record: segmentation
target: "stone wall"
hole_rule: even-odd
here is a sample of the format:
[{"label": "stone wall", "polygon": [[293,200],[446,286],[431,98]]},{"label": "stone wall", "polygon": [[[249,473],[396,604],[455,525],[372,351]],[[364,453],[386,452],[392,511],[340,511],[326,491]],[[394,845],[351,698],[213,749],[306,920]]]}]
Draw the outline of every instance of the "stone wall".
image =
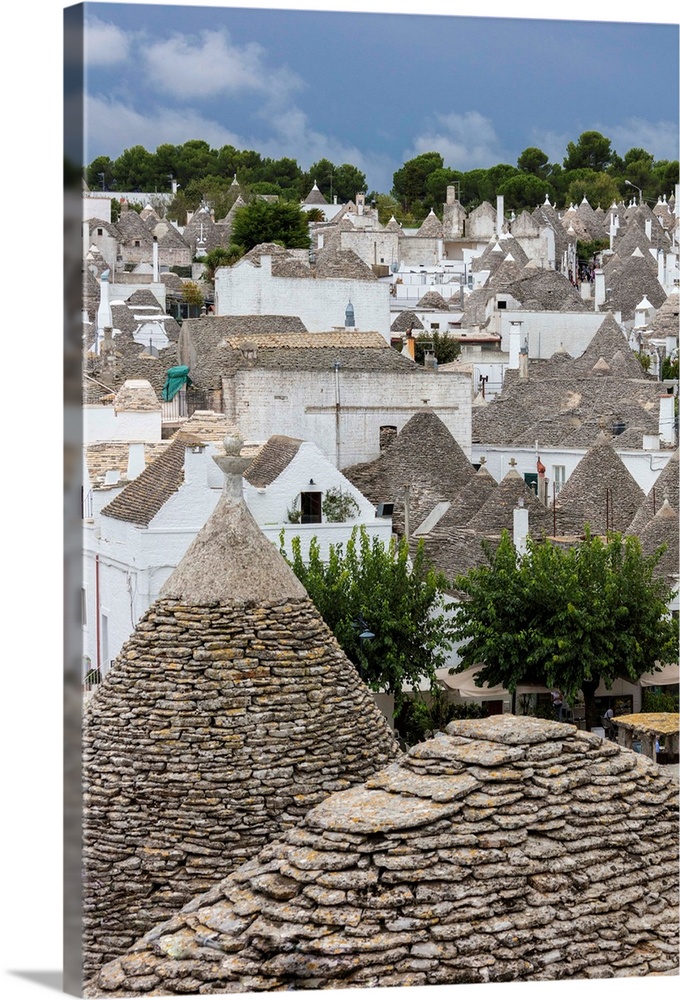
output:
[{"label": "stone wall", "polygon": [[[569,725],[508,715],[450,723],[446,734],[415,746],[408,755],[359,786],[331,796],[310,812],[303,822],[165,925],[154,929],[123,959],[106,967],[86,991],[86,996],[233,992],[360,987],[394,987],[493,982],[573,980],[669,975],[678,971],[678,783],[642,756]],[[640,994],[662,990],[664,981],[655,977]]]},{"label": "stone wall", "polygon": [[130,946],[141,934],[234,870],[329,794],[363,780],[399,753],[391,731],[365,687],[307,597],[273,603],[201,606],[160,599],[146,613],[88,705],[84,719],[83,747],[84,965],[88,975]]}]

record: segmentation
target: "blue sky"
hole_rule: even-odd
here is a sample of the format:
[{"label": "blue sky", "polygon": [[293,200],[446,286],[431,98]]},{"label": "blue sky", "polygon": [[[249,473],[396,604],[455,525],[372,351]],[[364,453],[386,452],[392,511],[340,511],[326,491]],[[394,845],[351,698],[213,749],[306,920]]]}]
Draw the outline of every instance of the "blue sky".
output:
[{"label": "blue sky", "polygon": [[[512,9],[522,17],[457,17],[428,13],[444,6],[425,3],[391,4],[392,14],[370,12],[370,5],[333,3],[334,10],[310,10],[200,5],[87,3],[86,64],[87,163],[99,153],[115,157],[127,147],[140,143],[152,152],[160,143],[202,138],[217,148],[227,143],[274,157],[293,156],[304,169],[321,157],[357,165],[366,173],[369,190],[389,191],[394,171],[408,158],[431,149],[440,150],[448,167],[463,170],[515,162],[524,148],[538,145],[555,163],[564,159],[566,143],[590,128],[606,134],[619,154],[640,145],[659,159],[678,158],[678,26],[673,24],[531,19],[532,5],[515,3]],[[670,22],[674,16],[661,4],[654,17]],[[606,19],[608,6],[598,4],[598,15]]]}]

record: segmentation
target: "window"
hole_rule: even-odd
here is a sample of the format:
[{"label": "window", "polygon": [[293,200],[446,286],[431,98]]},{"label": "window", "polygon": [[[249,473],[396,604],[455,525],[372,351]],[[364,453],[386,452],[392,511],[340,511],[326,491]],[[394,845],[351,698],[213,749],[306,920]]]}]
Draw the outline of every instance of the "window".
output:
[{"label": "window", "polygon": [[136,247],[140,247],[141,245],[140,241],[139,240],[135,240],[134,242],[134,246]]},{"label": "window", "polygon": [[507,308],[507,304],[506,300],[501,300],[497,302],[497,307],[499,310],[503,309],[503,310]]},{"label": "window", "polygon": [[301,523],[321,523],[322,519],[321,512],[321,492],[301,492],[300,497]]},{"label": "window", "polygon": [[431,323],[430,326],[431,331],[438,331],[440,328],[440,324],[438,323]]},{"label": "window", "polygon": [[103,234],[103,230],[102,228],[98,228],[97,230],[97,234],[98,236],[102,236]]},{"label": "window", "polygon": [[564,465],[552,465],[552,471],[555,494],[557,497],[565,483],[566,478]]}]

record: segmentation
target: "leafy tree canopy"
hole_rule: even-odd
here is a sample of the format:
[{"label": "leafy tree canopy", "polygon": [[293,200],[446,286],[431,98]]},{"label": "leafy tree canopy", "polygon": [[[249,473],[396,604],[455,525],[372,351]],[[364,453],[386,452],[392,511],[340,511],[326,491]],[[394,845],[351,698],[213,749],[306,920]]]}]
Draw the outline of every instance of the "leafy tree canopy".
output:
[{"label": "leafy tree canopy", "polygon": [[399,200],[405,209],[409,209],[415,201],[424,202],[427,196],[426,182],[429,176],[433,171],[443,169],[444,163],[442,155],[435,151],[420,154],[420,155],[404,163],[403,167],[394,173],[392,193]]},{"label": "leafy tree canopy", "polygon": [[586,131],[581,134],[577,142],[568,142],[567,147],[567,155],[564,159],[563,166],[567,171],[583,167],[596,171],[605,170],[611,161],[612,157],[611,141],[600,133],[596,131]]},{"label": "leafy tree canopy", "polygon": [[217,247],[207,253],[203,260],[205,266],[204,275],[205,280],[210,281],[214,281],[216,271],[219,267],[230,266],[234,264],[243,255],[245,251],[243,247],[231,243],[228,247]]},{"label": "leafy tree canopy", "polygon": [[498,189],[498,193],[503,195],[506,208],[520,211],[524,209],[531,211],[544,202],[546,193],[551,200],[554,196],[554,190],[549,182],[532,173],[516,173],[501,184]]},{"label": "leafy tree canopy", "polygon": [[249,204],[236,210],[232,231],[233,241],[248,250],[258,244],[266,242],[279,242],[287,248],[308,248],[310,244],[307,215],[293,202],[270,202],[259,198]]},{"label": "leafy tree canopy", "polygon": [[[423,543],[419,546],[411,564],[407,540],[385,544],[361,527],[354,528],[345,548],[340,544],[331,546],[328,564],[321,560],[318,539],[311,540],[309,562],[302,561],[299,536],[291,540],[292,558],[286,553],[281,535],[281,551],[345,652],[373,691],[385,690],[395,695],[395,707],[400,707],[404,683],[419,686],[424,679],[433,684],[436,669],[444,664],[447,650],[451,648],[451,622],[445,614],[445,578],[426,564]],[[356,623],[362,618],[375,637],[361,641]]]},{"label": "leafy tree canopy", "polygon": [[445,364],[455,360],[460,354],[460,344],[451,337],[434,330],[430,333],[423,333],[415,338],[415,362],[423,366],[424,362],[426,349],[435,355],[438,364]]},{"label": "leafy tree canopy", "polygon": [[618,201],[620,197],[619,189],[614,179],[605,172],[587,169],[581,169],[574,172],[575,176],[571,179],[566,192],[566,203],[572,203],[578,206],[585,196],[591,207],[595,208],[599,205],[606,210],[614,201]]},{"label": "leafy tree canopy", "polygon": [[645,558],[638,538],[613,534],[606,540],[586,534],[584,540],[566,550],[547,542],[529,541],[527,553],[519,558],[506,531],[493,557],[487,548],[490,563],[456,579],[455,586],[466,596],[454,614],[454,635],[461,641],[459,671],[481,662],[480,681],[503,685],[513,691],[520,682],[539,683],[559,688],[569,702],[583,691],[588,729],[596,724],[594,694],[601,680],[608,686],[619,677],[635,682],[642,673],[655,669],[655,664],[677,654],[677,629],[667,609],[671,589],[653,573],[660,554]]},{"label": "leafy tree canopy", "polygon": [[550,166],[547,155],[540,149],[536,147],[529,147],[520,154],[517,163],[518,169],[523,172],[531,174],[543,179],[547,177],[550,172]]}]

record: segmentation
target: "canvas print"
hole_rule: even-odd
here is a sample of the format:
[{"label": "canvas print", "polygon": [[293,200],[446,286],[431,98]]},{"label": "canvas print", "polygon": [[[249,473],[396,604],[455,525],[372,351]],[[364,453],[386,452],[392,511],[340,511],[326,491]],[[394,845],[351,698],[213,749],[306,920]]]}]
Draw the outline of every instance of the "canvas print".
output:
[{"label": "canvas print", "polygon": [[663,990],[678,971],[678,322],[680,298],[680,184],[678,174],[678,25],[194,5],[87,3],[65,8],[65,228],[74,251],[66,269],[67,546],[65,987],[85,997],[175,996],[359,988],[507,985],[562,981]]}]

